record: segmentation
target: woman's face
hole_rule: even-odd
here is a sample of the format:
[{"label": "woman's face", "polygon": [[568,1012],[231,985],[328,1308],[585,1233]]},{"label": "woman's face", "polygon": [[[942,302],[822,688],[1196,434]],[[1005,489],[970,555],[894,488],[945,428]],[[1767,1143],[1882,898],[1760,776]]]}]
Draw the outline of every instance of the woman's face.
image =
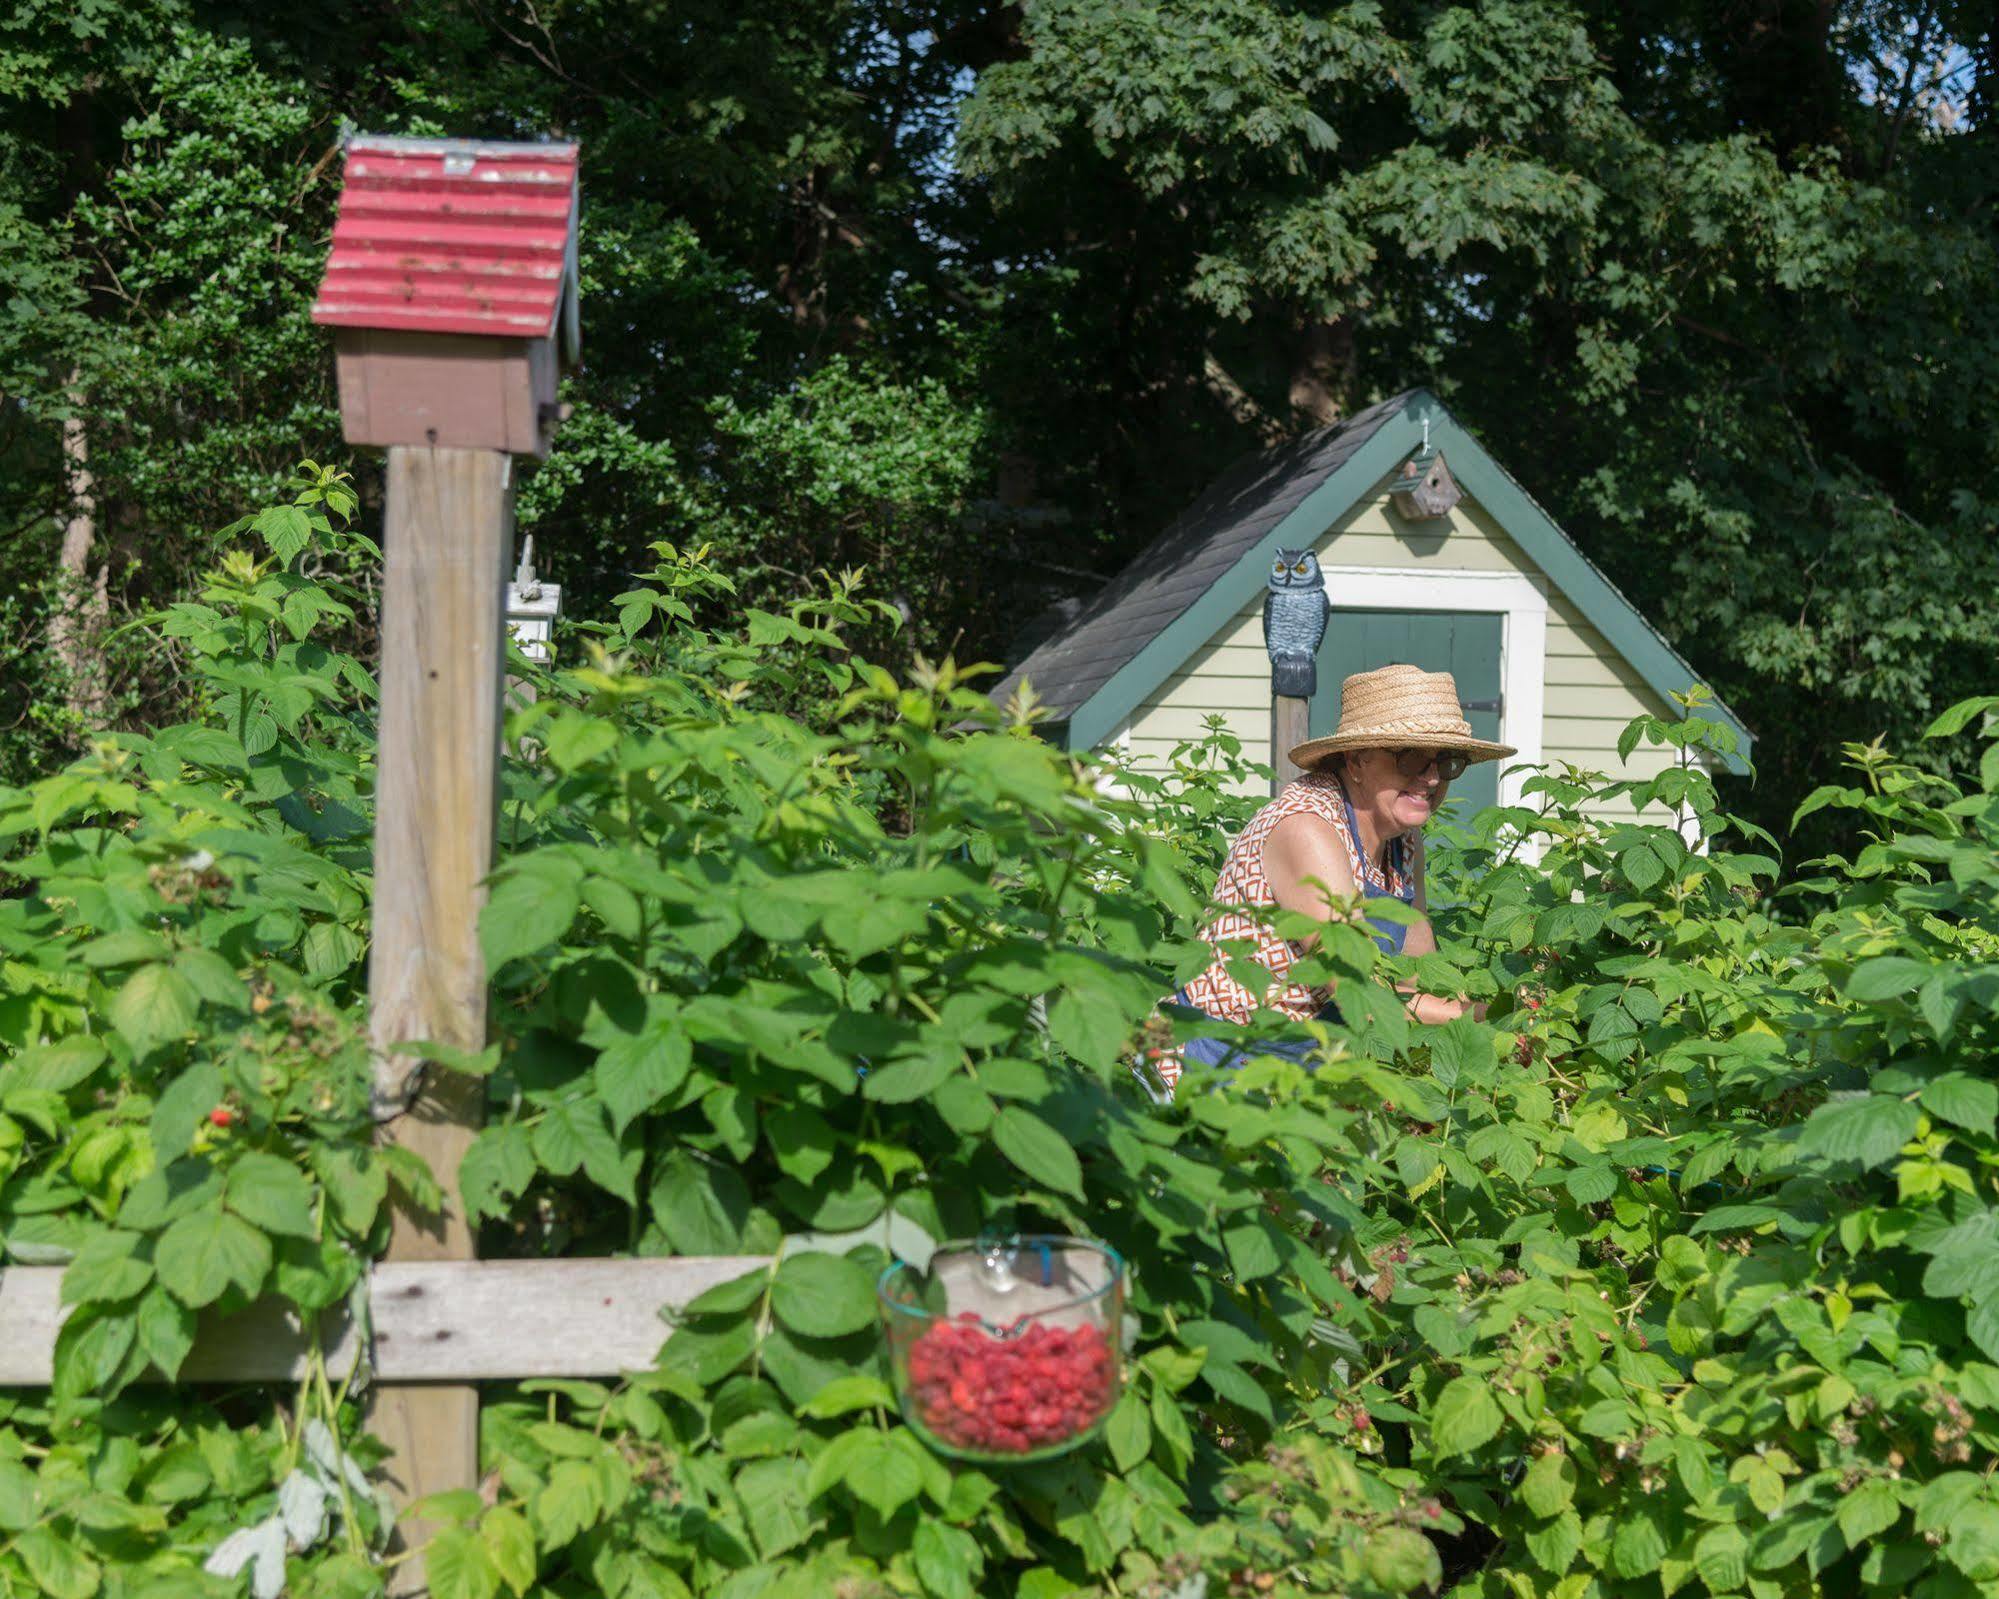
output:
[{"label": "woman's face", "polygon": [[1448,789],[1433,754],[1376,749],[1354,752],[1347,763],[1348,790],[1357,810],[1373,813],[1386,835],[1424,826],[1446,800]]}]

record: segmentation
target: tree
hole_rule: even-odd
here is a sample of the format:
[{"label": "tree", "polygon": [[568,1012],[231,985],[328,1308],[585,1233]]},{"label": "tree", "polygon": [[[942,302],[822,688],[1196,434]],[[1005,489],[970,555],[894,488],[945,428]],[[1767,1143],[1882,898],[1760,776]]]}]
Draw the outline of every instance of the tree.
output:
[{"label": "tree", "polygon": [[[585,153],[585,365],[556,457],[523,477],[522,518],[579,608],[603,611],[653,537],[713,544],[753,598],[782,598],[814,570],[866,563],[907,621],[864,648],[996,658],[1038,610],[1112,573],[1237,454],[1418,382],[1439,389],[1760,733],[1763,783],[1743,804],[1780,818],[1849,737],[1906,737],[1935,707],[1981,686],[1999,636],[1993,564],[1998,353],[1984,312],[1998,184],[1989,21],[1970,4],[1376,4],[1313,10],[1267,0],[1036,0],[1035,4],[642,6],[623,0],[284,9],[161,0],[135,7],[28,10],[0,39],[0,413],[0,568],[17,590],[46,580],[77,507],[62,460],[63,417],[82,419],[93,485],[90,564],[111,614],[178,591],[200,535],[281,479],[296,454],[337,455],[325,337],[306,320],[335,185],[338,130],[578,137]],[[179,693],[170,662],[111,664],[123,715]],[[0,664],[21,688],[42,683],[47,638]]]}]

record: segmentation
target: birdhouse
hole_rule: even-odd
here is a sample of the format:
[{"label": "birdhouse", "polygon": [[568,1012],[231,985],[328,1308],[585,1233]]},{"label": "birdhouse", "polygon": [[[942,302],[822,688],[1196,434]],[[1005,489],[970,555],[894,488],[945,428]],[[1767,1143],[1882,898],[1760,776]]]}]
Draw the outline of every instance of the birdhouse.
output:
[{"label": "birdhouse", "polygon": [[551,660],[553,623],[561,615],[562,591],[559,585],[544,582],[538,577],[533,564],[533,537],[526,535],[514,580],[506,585],[505,610],[509,632],[527,659],[545,665]]},{"label": "birdhouse", "polygon": [[1406,461],[1389,486],[1395,508],[1405,519],[1428,520],[1445,516],[1460,500],[1461,492],[1450,472],[1441,451],[1423,451]]},{"label": "birdhouse", "polygon": [[577,300],[578,154],[574,144],[355,137],[346,143],[344,181],[326,274],[311,311],[314,321],[334,328],[343,431],[349,444],[481,448],[539,457],[547,455],[560,415],[557,379],[578,360],[580,337]]}]

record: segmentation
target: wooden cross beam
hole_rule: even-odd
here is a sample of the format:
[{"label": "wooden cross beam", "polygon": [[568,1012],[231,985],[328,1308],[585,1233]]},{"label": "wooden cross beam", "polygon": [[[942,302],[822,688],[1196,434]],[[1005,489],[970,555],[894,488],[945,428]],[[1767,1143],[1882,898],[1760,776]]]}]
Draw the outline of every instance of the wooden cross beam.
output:
[{"label": "wooden cross beam", "polygon": [[[664,1317],[712,1287],[771,1264],[768,1256],[627,1259],[383,1261],[368,1276],[370,1344],[345,1307],[327,1310],[319,1319],[320,1346],[330,1377],[344,1377],[365,1352],[374,1383],[390,1390],[541,1377],[610,1377],[653,1368],[670,1330]],[[178,1380],[207,1383],[294,1382],[304,1376],[312,1338],[294,1308],[280,1301],[264,1301],[232,1317],[205,1316]],[[12,1267],[0,1272],[0,1388],[46,1386],[51,1382],[55,1336],[70,1309],[60,1303],[61,1267]]]}]

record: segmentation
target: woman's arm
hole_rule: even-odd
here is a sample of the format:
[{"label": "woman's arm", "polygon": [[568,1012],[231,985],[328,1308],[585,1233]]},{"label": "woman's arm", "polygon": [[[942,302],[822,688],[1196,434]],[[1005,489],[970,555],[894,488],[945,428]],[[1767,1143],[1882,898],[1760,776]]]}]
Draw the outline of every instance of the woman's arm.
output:
[{"label": "woman's arm", "polygon": [[[1263,856],[1264,871],[1278,906],[1328,922],[1342,915],[1334,900],[1351,897],[1357,891],[1345,850],[1331,824],[1308,813],[1297,813],[1280,821],[1265,840]],[[1482,1019],[1484,1007],[1465,1001],[1414,993],[1405,988],[1409,1013],[1421,1023],[1440,1024],[1467,1013]],[[1409,926],[1403,951],[1412,957],[1435,952],[1434,930],[1426,916]]]},{"label": "woman's arm", "polygon": [[1357,892],[1346,851],[1332,825],[1312,814],[1301,812],[1283,818],[1270,832],[1263,845],[1263,867],[1274,898],[1281,908],[1306,914],[1323,923],[1341,917],[1334,900],[1351,898]]},{"label": "woman's arm", "polygon": [[[1413,1017],[1421,1023],[1440,1024],[1469,1013],[1476,1020],[1484,1020],[1485,1003],[1418,993],[1405,985],[1399,990],[1408,996],[1407,1007]],[[1404,944],[1404,954],[1414,957],[1434,953],[1436,949],[1434,930],[1426,915],[1409,926]]]}]

